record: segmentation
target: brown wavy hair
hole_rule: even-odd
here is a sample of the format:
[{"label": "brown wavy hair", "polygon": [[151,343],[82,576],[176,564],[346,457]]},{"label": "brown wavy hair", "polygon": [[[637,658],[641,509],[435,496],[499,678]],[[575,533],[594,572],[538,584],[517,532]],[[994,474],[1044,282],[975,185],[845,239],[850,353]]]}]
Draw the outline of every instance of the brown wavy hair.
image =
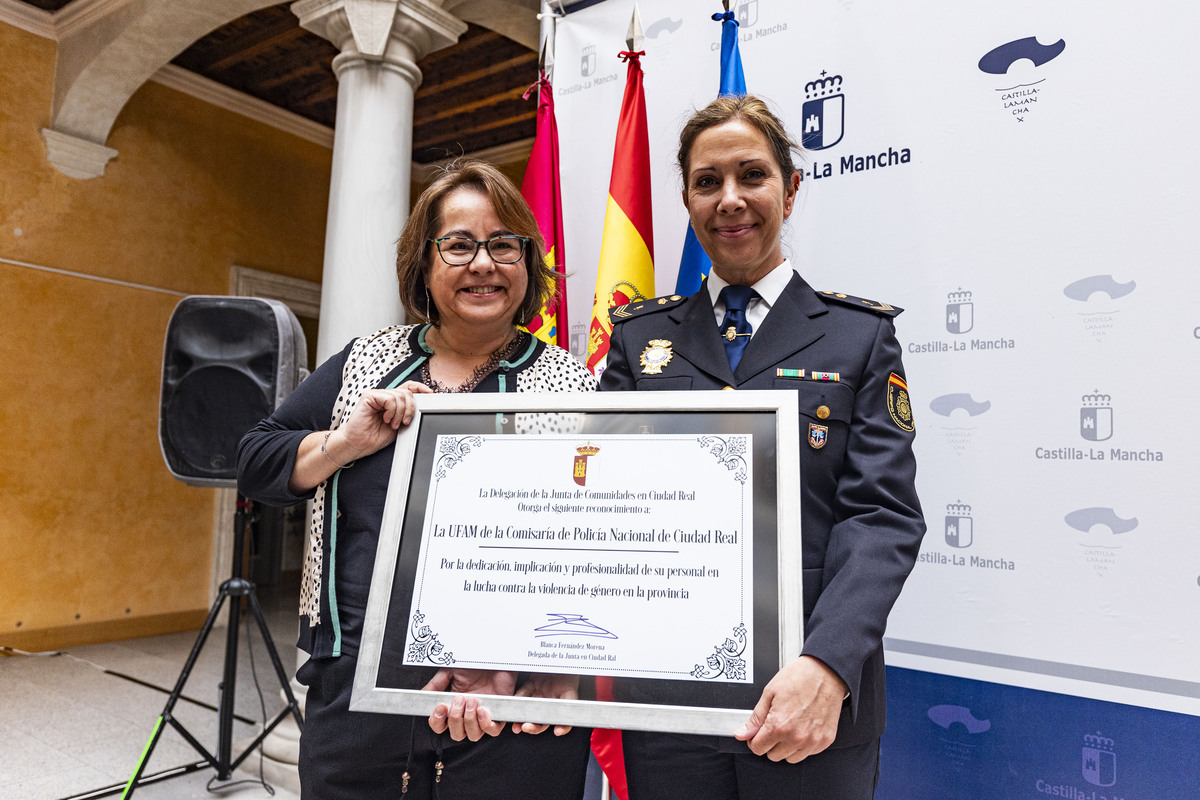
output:
[{"label": "brown wavy hair", "polygon": [[556,274],[546,261],[545,243],[532,212],[516,187],[494,166],[475,159],[457,159],[443,168],[414,204],[398,241],[396,269],[401,302],[410,318],[439,325],[440,317],[436,306],[430,304],[426,280],[436,246],[431,242],[442,222],[440,216],[442,201],[455,190],[468,189],[479,192],[490,199],[500,221],[513,234],[530,238],[524,259],[528,279],[526,293],[516,312],[514,324],[528,325],[545,305],[555,298],[558,286]]},{"label": "brown wavy hair", "polygon": [[772,152],[786,179],[798,170],[793,159],[793,153],[800,153],[800,147],[787,131],[780,119],[772,112],[764,101],[754,95],[720,96],[692,115],[681,130],[677,161],[686,187],[690,162],[690,154],[696,139],[702,132],[735,119],[743,121],[764,135]]}]

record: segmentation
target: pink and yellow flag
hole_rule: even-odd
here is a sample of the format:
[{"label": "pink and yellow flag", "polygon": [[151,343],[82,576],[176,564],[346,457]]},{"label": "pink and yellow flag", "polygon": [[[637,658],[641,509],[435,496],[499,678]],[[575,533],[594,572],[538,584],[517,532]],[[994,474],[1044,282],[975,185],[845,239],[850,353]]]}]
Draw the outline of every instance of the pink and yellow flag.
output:
[{"label": "pink and yellow flag", "polygon": [[652,215],[648,131],[640,56],[645,52],[623,51],[619,57],[628,62],[627,79],[617,129],[609,193],[602,238],[597,280],[588,345],[587,367],[598,376],[602,373],[607,355],[612,327],[609,315],[609,308],[655,296],[653,259]]},{"label": "pink and yellow flag", "polygon": [[527,327],[530,333],[548,343],[568,348],[569,329],[567,316],[563,222],[559,173],[559,146],[551,85],[544,70],[537,81],[525,94],[526,100],[534,89],[539,90],[535,139],[522,184],[521,193],[533,212],[547,247],[547,261],[558,275],[555,295]]}]

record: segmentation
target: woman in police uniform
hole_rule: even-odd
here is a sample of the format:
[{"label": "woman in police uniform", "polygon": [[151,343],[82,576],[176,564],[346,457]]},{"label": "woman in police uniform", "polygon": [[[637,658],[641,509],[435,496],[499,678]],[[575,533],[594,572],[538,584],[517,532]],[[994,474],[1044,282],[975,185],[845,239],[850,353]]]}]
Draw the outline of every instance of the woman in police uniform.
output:
[{"label": "woman in police uniform", "polygon": [[624,732],[625,759],[631,798],[806,798],[864,800],[872,797],[878,776],[879,743],[885,724],[884,662],[881,642],[887,616],[914,562],[925,527],[915,489],[914,426],[893,319],[901,310],[889,305],[812,289],[782,255],[780,228],[792,212],[801,176],[793,164],[794,141],[761,99],[722,96],[692,117],[681,132],[678,160],[684,182],[683,198],[695,233],[714,265],[703,287],[692,297],[657,298],[617,308],[601,390],[788,389],[798,393],[800,408],[805,639],[802,655],[775,674],[745,725],[727,738]]}]

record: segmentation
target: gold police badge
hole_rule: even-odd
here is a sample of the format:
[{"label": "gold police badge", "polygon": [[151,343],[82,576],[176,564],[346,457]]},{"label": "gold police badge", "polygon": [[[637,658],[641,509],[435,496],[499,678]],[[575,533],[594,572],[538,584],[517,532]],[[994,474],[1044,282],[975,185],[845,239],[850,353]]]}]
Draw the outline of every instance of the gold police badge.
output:
[{"label": "gold police badge", "polygon": [[662,369],[670,362],[673,357],[672,343],[668,340],[657,339],[650,340],[640,357],[640,362],[643,374],[661,374]]}]

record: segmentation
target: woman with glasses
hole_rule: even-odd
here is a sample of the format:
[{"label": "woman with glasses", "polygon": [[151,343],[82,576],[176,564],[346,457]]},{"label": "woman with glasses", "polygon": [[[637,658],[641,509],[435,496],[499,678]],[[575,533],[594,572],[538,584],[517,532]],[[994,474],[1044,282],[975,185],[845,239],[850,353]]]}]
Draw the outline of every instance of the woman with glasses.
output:
[{"label": "woman with glasses", "polygon": [[348,707],[397,431],[414,417],[413,393],[464,392],[593,391],[595,378],[566,351],[538,340],[518,327],[531,321],[556,290],[555,277],[544,258],[544,244],[533,215],[515,187],[493,166],[464,160],[444,170],[416,201],[398,243],[397,270],[401,300],[413,324],[391,327],[353,341],[304,380],[279,408],[244,437],[239,450],[239,489],[248,497],[279,506],[314,500],[313,520],[302,585],[300,646],[311,656],[296,676],[308,688],[299,763],[304,798],[576,798],[582,795],[591,732],[561,727],[551,736],[517,735],[543,732],[547,726],[494,721],[473,693],[575,698],[578,682],[567,677],[473,670],[429,671],[427,688],[463,693],[428,719],[348,711]]}]

